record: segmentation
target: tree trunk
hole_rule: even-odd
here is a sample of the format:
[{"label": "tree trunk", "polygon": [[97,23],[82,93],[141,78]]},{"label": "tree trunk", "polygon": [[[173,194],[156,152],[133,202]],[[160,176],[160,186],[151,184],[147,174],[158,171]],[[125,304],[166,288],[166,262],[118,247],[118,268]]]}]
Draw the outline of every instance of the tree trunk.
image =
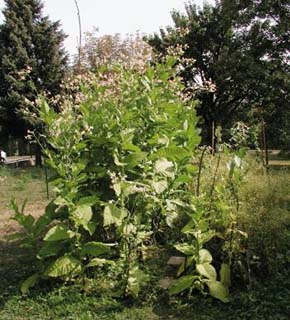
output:
[{"label": "tree trunk", "polygon": [[42,154],[41,147],[37,144],[35,148],[35,165],[39,167],[42,167]]}]

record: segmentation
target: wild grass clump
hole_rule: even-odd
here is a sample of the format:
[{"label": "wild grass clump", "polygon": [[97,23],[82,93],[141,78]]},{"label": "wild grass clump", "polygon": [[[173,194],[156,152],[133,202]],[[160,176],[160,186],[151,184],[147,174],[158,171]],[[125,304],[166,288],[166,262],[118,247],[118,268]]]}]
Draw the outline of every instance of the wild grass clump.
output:
[{"label": "wild grass clump", "polygon": [[241,210],[238,221],[239,227],[246,232],[248,236],[246,244],[246,248],[250,266],[252,267],[252,275],[259,277],[281,272],[285,269],[287,262],[289,265],[290,235],[290,187],[289,170],[284,169],[278,170],[271,169],[267,172],[260,167],[255,166],[247,177],[246,183],[241,187]]}]

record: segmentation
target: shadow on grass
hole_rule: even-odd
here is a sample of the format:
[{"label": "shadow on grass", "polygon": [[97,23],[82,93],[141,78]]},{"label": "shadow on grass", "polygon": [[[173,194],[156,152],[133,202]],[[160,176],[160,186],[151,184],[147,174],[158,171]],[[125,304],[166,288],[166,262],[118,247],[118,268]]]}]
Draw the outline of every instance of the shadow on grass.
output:
[{"label": "shadow on grass", "polygon": [[148,293],[144,293],[144,299],[127,301],[93,294],[83,294],[79,287],[62,285],[54,283],[54,288],[51,283],[42,283],[27,296],[22,296],[20,292],[20,284],[36,270],[36,263],[31,254],[28,250],[20,248],[19,243],[13,242],[0,241],[0,320],[47,320],[51,319],[80,320],[87,320],[91,319],[102,320],[154,320],[158,319],[185,320],[253,320],[290,320],[290,274],[279,275],[274,279],[266,279],[263,283],[257,284],[253,290],[245,292],[239,291],[232,293],[232,301],[228,304],[224,304],[209,297],[205,298],[198,293],[189,299],[187,295],[169,298],[167,292],[158,289],[154,296],[148,297]]},{"label": "shadow on grass", "polygon": [[12,296],[20,294],[20,286],[21,282],[33,272],[34,266],[34,262],[29,253],[26,249],[21,248],[18,242],[9,242],[4,240],[0,240],[0,258],[1,256],[0,265],[0,310],[7,300]]}]

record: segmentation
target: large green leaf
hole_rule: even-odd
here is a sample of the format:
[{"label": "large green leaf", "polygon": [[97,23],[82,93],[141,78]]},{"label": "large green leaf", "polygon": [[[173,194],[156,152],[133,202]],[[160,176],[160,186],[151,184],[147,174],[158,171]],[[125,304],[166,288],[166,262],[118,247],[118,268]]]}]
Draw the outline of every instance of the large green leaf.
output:
[{"label": "large green leaf", "polygon": [[220,300],[225,303],[228,303],[229,301],[229,292],[228,290],[221,282],[212,280],[206,280],[204,281],[207,285],[211,296]]},{"label": "large green leaf", "polygon": [[212,257],[209,251],[205,249],[201,249],[200,251],[199,249],[199,262],[202,263],[211,263],[212,261]]},{"label": "large green leaf", "polygon": [[209,263],[205,263],[199,264],[196,265],[196,269],[200,275],[201,275],[211,280],[216,280],[217,276],[215,268]]},{"label": "large green leaf", "polygon": [[34,274],[28,278],[22,283],[21,287],[21,291],[23,294],[27,294],[29,292],[30,288],[31,288],[36,285],[36,284],[39,280],[39,274]]},{"label": "large green leaf", "polygon": [[174,223],[177,219],[178,217],[178,213],[175,211],[170,211],[166,213],[166,222],[169,227],[172,228],[174,227]]},{"label": "large green leaf", "polygon": [[83,197],[79,199],[78,204],[80,206],[87,206],[91,207],[97,203],[99,202],[99,198],[95,196],[86,196],[88,197]]},{"label": "large green leaf", "polygon": [[177,250],[185,254],[186,255],[194,255],[196,254],[196,250],[194,246],[192,244],[188,244],[184,243],[182,244],[178,244],[174,246]]},{"label": "large green leaf", "polygon": [[111,260],[99,258],[95,258],[91,260],[85,267],[87,268],[99,266],[102,266],[106,264],[113,265],[115,262]]},{"label": "large green leaf", "polygon": [[63,242],[61,241],[53,241],[49,242],[44,242],[43,245],[39,251],[37,255],[37,258],[41,259],[57,255],[59,251],[63,248]]},{"label": "large green leaf", "polygon": [[59,258],[51,264],[45,272],[44,274],[47,276],[52,277],[57,277],[66,276],[75,273],[79,273],[82,269],[82,263],[76,258],[71,255],[66,255],[64,256]]},{"label": "large green leaf", "polygon": [[173,282],[170,287],[169,289],[169,293],[170,295],[174,295],[179,293],[191,287],[194,281],[197,277],[193,275],[185,275],[174,281]]},{"label": "large green leaf", "polygon": [[75,220],[77,224],[83,226],[86,230],[90,231],[88,229],[88,225],[93,215],[91,207],[86,205],[82,205],[77,207],[73,215]]},{"label": "large green leaf", "polygon": [[220,273],[220,278],[222,283],[225,287],[229,288],[231,283],[231,274],[230,265],[226,263],[222,263]]},{"label": "large green leaf", "polygon": [[133,267],[130,269],[129,274],[127,285],[127,289],[134,297],[138,297],[141,287],[148,279],[148,275],[146,275],[144,271],[142,271],[137,265]]},{"label": "large green leaf", "polygon": [[88,242],[82,246],[81,253],[82,256],[86,255],[97,256],[103,254],[108,253],[111,251],[111,247],[115,245],[114,244],[110,244],[99,242]]},{"label": "large green leaf", "polygon": [[121,226],[122,223],[124,218],[127,216],[127,212],[123,209],[120,209],[113,204],[110,204],[106,206],[104,210],[104,226],[108,226],[114,224],[117,226]]},{"label": "large green leaf", "polygon": [[47,233],[44,238],[44,241],[56,241],[69,239],[73,237],[74,235],[74,234],[66,225],[62,224],[58,224],[50,229]]},{"label": "large green leaf", "polygon": [[147,154],[148,153],[143,152],[139,152],[137,153],[133,153],[128,155],[124,158],[124,162],[125,162],[128,169],[132,169],[138,165],[146,158]]},{"label": "large green leaf", "polygon": [[34,235],[38,236],[39,235],[43,232],[52,220],[51,216],[49,214],[45,213],[45,214],[38,218],[36,222],[35,223],[33,230]]}]

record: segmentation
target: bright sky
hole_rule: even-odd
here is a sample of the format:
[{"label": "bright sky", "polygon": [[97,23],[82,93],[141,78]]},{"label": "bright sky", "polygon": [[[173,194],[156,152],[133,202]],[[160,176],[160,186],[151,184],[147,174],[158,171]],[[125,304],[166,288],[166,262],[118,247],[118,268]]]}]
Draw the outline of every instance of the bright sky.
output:
[{"label": "bright sky", "polygon": [[[124,34],[132,34],[137,31],[149,34],[159,31],[159,27],[163,27],[172,24],[170,13],[174,8],[180,11],[184,11],[184,4],[188,0],[78,0],[82,23],[82,32],[92,31],[94,27],[98,27],[100,35],[117,33]],[[78,36],[78,22],[77,13],[74,0],[44,0],[44,14],[49,16],[52,21],[60,20],[64,31],[68,36],[65,42],[65,46],[70,54],[74,54],[77,52]],[[202,6],[204,2],[214,4],[214,0],[192,0],[198,5]],[[0,0],[0,7],[2,11],[4,1]]]}]

